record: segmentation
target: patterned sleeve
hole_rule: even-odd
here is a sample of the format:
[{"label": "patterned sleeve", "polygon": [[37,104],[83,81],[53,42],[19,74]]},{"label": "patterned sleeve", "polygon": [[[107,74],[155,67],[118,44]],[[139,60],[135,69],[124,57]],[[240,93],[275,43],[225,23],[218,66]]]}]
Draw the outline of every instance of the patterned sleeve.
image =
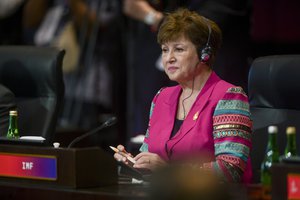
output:
[{"label": "patterned sleeve", "polygon": [[[148,138],[149,136],[150,125],[150,121],[155,105],[157,99],[160,93],[164,88],[161,88],[156,94],[153,100],[152,100],[149,114],[149,118],[148,127],[146,131],[145,138]],[[142,152],[148,152],[148,144],[144,141],[141,146],[139,150]]]},{"label": "patterned sleeve", "polygon": [[210,168],[214,170],[225,180],[232,182],[240,182],[243,176],[246,166],[251,146],[252,124],[250,117],[248,98],[241,87],[233,87],[228,89],[225,95],[218,103],[214,112],[213,119],[213,133],[215,152],[215,162],[204,164],[204,168]]}]

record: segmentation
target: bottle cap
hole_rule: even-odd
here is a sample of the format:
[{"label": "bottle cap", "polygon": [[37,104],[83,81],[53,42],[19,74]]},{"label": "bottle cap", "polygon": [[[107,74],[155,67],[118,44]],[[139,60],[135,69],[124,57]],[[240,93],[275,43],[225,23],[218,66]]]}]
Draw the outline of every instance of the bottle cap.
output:
[{"label": "bottle cap", "polygon": [[59,148],[60,144],[61,143],[55,142],[53,144],[54,148]]},{"label": "bottle cap", "polygon": [[278,133],[278,127],[276,126],[269,126],[268,129],[268,133],[273,134]]},{"label": "bottle cap", "polygon": [[287,127],[286,132],[286,134],[295,134],[296,132],[296,128],[292,126],[288,126],[290,127]]},{"label": "bottle cap", "polygon": [[11,110],[10,112],[9,110],[9,115],[17,116],[18,114],[16,110]]}]

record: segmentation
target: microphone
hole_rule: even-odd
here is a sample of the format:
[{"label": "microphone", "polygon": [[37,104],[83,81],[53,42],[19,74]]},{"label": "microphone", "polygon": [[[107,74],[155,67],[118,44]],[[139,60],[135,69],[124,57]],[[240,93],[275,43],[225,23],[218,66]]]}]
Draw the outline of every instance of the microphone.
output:
[{"label": "microphone", "polygon": [[71,148],[75,144],[85,138],[98,132],[103,129],[107,127],[109,127],[113,125],[117,122],[117,118],[115,117],[111,117],[98,127],[80,136],[75,138],[68,146],[67,148]]}]

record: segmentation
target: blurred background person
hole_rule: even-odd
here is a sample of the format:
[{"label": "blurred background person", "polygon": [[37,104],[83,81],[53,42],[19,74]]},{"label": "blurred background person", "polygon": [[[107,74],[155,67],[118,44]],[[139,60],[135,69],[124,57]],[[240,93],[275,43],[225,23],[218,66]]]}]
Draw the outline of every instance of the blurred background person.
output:
[{"label": "blurred background person", "polygon": [[25,4],[26,0],[1,0],[0,3],[0,45],[19,45],[23,44],[23,37],[22,39],[23,34],[22,21],[23,12],[23,8]]},{"label": "blurred background person", "polygon": [[[111,115],[117,115],[119,128],[123,130],[125,125],[124,119],[125,105],[125,68],[123,60],[122,35],[122,24],[123,24],[120,1],[116,0],[67,0],[63,1],[57,0],[29,0],[25,7],[24,16],[24,25],[27,34],[26,37],[32,44],[40,46],[53,46],[67,50],[63,66],[65,85],[65,101],[63,113],[60,122],[61,128],[72,128],[84,130],[88,130],[100,125],[104,121]],[[118,140],[117,134],[110,134],[114,139]],[[125,141],[125,135],[118,134]]]},{"label": "blurred background person", "polygon": [[214,71],[224,80],[240,86],[247,92],[247,78],[249,66],[248,62],[250,54],[249,27],[249,18],[251,7],[250,1],[228,0],[193,0],[189,1],[175,0],[170,1],[166,0],[155,0],[151,1],[141,0],[137,1],[133,0],[123,0],[123,12],[128,18],[127,62],[128,68],[128,112],[127,116],[128,122],[128,135],[129,137],[145,131],[147,127],[148,115],[148,109],[152,98],[158,89],[165,85],[174,85],[167,78],[162,70],[160,54],[161,54],[160,48],[156,41],[157,29],[166,12],[170,12],[180,7],[185,7],[195,11],[208,18],[216,22],[220,27],[223,33],[223,43],[213,67]]},{"label": "blurred background person", "polygon": [[[124,102],[122,99],[123,94],[119,87],[123,87],[123,79],[125,68],[123,63],[122,34],[121,28],[123,22],[120,10],[120,2],[116,0],[69,0],[71,14],[78,36],[81,49],[81,54],[79,66],[77,70],[77,74],[73,74],[71,78],[76,76],[76,82],[71,83],[68,96],[74,95],[75,99],[71,116],[77,117],[74,123],[80,122],[83,127],[92,127],[98,124],[102,121],[101,116],[105,118],[105,114],[120,113],[121,106]],[[124,123],[121,116],[119,116],[120,123]]]}]

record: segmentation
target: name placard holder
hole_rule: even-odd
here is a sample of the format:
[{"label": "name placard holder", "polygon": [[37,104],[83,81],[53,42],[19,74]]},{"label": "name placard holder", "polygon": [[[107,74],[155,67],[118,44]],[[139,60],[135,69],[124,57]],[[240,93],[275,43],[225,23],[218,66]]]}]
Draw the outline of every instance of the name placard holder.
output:
[{"label": "name placard holder", "polygon": [[291,200],[300,199],[300,165],[298,164],[284,163],[277,163],[279,164],[274,164],[271,169],[272,177],[272,199],[275,200]]},{"label": "name placard holder", "polygon": [[63,148],[53,148],[28,146],[0,145],[0,181],[34,183],[73,188],[94,187],[115,184],[117,183],[117,164],[113,158],[101,149],[97,147],[85,148],[73,148],[69,149]]},{"label": "name placard holder", "polygon": [[0,152],[0,176],[12,177],[19,178],[38,179],[45,180],[53,180],[53,181],[57,180],[57,158],[54,156],[37,155],[25,154],[16,154],[6,153]]}]

